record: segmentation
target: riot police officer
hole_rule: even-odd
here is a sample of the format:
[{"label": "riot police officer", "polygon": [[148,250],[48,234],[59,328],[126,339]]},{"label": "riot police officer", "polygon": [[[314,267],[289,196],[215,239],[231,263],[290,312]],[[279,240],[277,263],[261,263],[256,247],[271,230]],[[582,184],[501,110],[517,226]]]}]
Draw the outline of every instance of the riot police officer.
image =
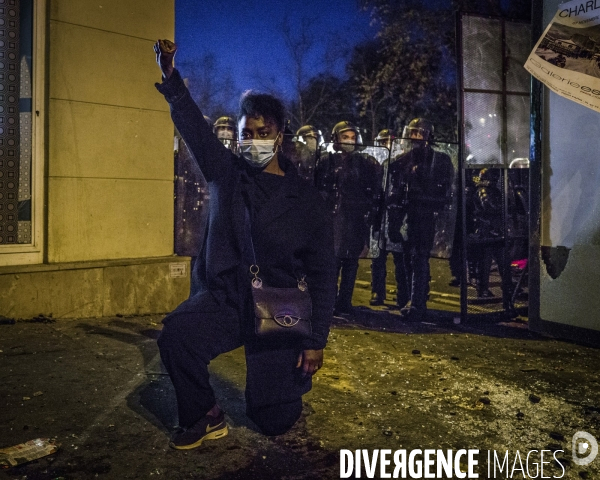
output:
[{"label": "riot police officer", "polygon": [[323,137],[321,131],[312,125],[303,125],[296,133],[296,140],[306,145],[309,151],[314,154],[323,143]]},{"label": "riot police officer", "polygon": [[[388,224],[388,219],[387,215],[382,215],[379,221],[383,224],[377,234],[379,250],[379,255],[372,259],[371,267],[372,279],[372,292],[370,306],[383,305],[386,298],[386,281],[387,271],[386,267],[388,254],[392,253],[395,269],[395,277],[397,290],[396,303],[401,308],[405,306],[408,302],[410,297],[409,293],[405,260],[404,241],[393,243],[387,238]],[[388,129],[384,129],[380,131],[375,139],[375,145],[379,147],[385,147],[390,151],[394,138],[393,133]],[[387,170],[391,159],[388,158],[383,164],[384,170]]]},{"label": "riot police officer", "polygon": [[432,148],[434,125],[424,118],[415,118],[404,128],[402,137],[403,153],[389,167],[390,194],[387,198],[387,209],[389,216],[388,232],[390,239],[406,241],[408,258],[412,272],[411,285],[410,306],[401,310],[404,317],[410,320],[420,320],[425,317],[427,310],[426,303],[428,298],[430,275],[429,256],[434,244],[436,214],[447,204],[453,177],[453,166],[449,156]]},{"label": "riot police officer", "polygon": [[512,296],[513,286],[510,266],[511,260],[505,241],[503,219],[503,199],[502,194],[498,186],[500,178],[501,169],[485,168],[480,171],[477,179],[475,191],[473,197],[473,223],[474,231],[471,235],[471,241],[476,247],[476,256],[477,294],[479,298],[489,298],[495,296],[489,289],[489,280],[492,261],[496,262],[501,279],[501,284],[503,300],[503,306],[507,314],[514,315],[514,309],[512,303]]},{"label": "riot police officer", "polygon": [[228,116],[220,116],[216,121],[213,126],[213,131],[217,136],[217,137],[225,146],[231,150],[235,150],[236,146],[237,132],[237,125],[235,121],[232,117]]},{"label": "riot police officer", "polygon": [[375,139],[375,146],[385,147],[391,150],[392,143],[395,138],[393,134],[390,129],[382,129],[380,131]]},{"label": "riot police officer", "polygon": [[299,129],[293,137],[293,141],[290,141],[288,145],[284,144],[284,152],[296,167],[300,176],[312,182],[317,153],[318,149],[323,142],[323,138],[321,132],[312,125],[305,125]]},{"label": "riot police officer", "polygon": [[334,218],[334,237],[336,261],[340,283],[335,305],[336,313],[351,313],[352,307],[351,301],[358,268],[358,258],[367,254],[370,242],[370,232],[373,220],[373,211],[376,205],[376,199],[380,192],[382,180],[382,169],[376,159],[357,150],[357,145],[363,144],[358,128],[347,120],[336,124],[332,130],[331,139],[331,150],[322,155],[315,173],[317,188],[321,191]]}]

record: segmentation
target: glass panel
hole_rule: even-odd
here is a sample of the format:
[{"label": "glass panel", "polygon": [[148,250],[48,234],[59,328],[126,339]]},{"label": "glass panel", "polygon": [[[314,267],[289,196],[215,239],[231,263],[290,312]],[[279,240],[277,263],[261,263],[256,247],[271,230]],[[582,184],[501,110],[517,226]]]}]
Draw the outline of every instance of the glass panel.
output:
[{"label": "glass panel", "polygon": [[501,95],[497,94],[477,93],[466,93],[464,95],[464,111],[465,125],[464,129],[465,141],[465,163],[469,165],[496,164],[502,164],[501,140],[502,120]]},{"label": "glass panel", "polygon": [[463,78],[464,88],[469,89],[502,90],[502,48],[501,25],[499,20],[474,17],[463,17]]},{"label": "glass panel", "polygon": [[[464,190],[465,211],[460,215],[465,218],[466,230],[458,236],[466,247],[467,258],[462,262],[466,273],[467,314],[477,314],[500,312],[527,307],[528,202],[529,112],[529,95],[517,95],[516,92],[529,93],[529,76],[522,67],[530,51],[530,26],[513,22],[505,22],[505,44],[506,62],[483,61],[486,49],[492,52],[501,45],[501,29],[493,21],[464,17],[465,40],[462,52],[465,76],[465,89],[502,89],[502,75],[506,73],[506,90],[513,93],[476,93],[463,91],[464,121]],[[481,31],[485,22],[492,22],[494,28],[487,28],[486,33],[497,36],[498,45]]]},{"label": "glass panel", "polygon": [[529,150],[530,136],[529,132],[530,120],[530,113],[529,96],[507,95],[507,156],[508,166],[511,166],[511,162],[516,159],[525,159],[529,158]]},{"label": "glass panel", "polygon": [[530,75],[523,67],[531,51],[530,29],[530,25],[526,24],[506,22],[505,27],[506,43],[507,65],[507,75],[506,79],[507,85],[507,91],[516,92],[529,93],[530,87]]}]

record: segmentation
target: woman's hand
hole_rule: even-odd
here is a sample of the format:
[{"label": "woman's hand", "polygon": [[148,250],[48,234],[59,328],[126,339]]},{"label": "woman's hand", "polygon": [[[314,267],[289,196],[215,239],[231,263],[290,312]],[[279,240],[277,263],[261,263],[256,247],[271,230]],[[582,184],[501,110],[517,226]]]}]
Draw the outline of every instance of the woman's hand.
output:
[{"label": "woman's hand", "polygon": [[303,350],[299,355],[297,364],[296,368],[302,368],[302,376],[310,375],[314,375],[318,369],[322,367],[323,363],[323,350],[321,349],[319,350]]},{"label": "woman's hand", "polygon": [[159,40],[154,44],[154,49],[156,56],[156,60],[160,68],[165,79],[169,79],[173,71],[173,61],[177,48],[176,44],[168,40]]}]

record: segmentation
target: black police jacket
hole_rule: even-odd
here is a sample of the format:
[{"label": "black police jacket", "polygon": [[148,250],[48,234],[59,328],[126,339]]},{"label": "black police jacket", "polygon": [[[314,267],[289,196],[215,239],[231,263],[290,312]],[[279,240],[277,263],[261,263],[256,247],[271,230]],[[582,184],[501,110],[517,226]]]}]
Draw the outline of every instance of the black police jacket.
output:
[{"label": "black police jacket", "polygon": [[424,211],[439,211],[448,203],[450,188],[453,181],[454,171],[450,157],[445,153],[434,151],[429,145],[423,148],[411,150],[399,156],[397,160],[390,164],[389,171],[390,183],[393,188],[406,183],[406,200],[408,208]]},{"label": "black police jacket", "polygon": [[415,148],[399,156],[389,167],[389,193],[387,203],[389,218],[389,224],[388,233],[391,240],[396,242],[406,214],[407,233],[408,241],[420,245],[424,251],[432,249],[435,232],[435,213],[442,209],[448,203],[451,186],[453,181],[454,171],[451,159],[447,154],[435,151],[428,145],[422,148]]},{"label": "black police jacket", "polygon": [[382,169],[378,162],[373,157],[355,152],[345,154],[337,153],[328,153],[323,155],[315,172],[317,188],[325,199],[328,210],[333,213],[334,223],[335,253],[338,258],[358,258],[364,248],[369,246],[371,225],[374,216],[372,213],[376,206],[377,196],[380,192],[382,181]]},{"label": "black police jacket", "polygon": [[[181,311],[203,311],[206,295],[210,294],[218,304],[236,303],[244,321],[252,322],[247,305],[250,289],[249,265],[244,261],[243,253],[248,241],[246,226],[247,210],[243,195],[249,188],[252,181],[252,169],[245,160],[224,147],[215,135],[175,69],[169,79],[155,85],[170,104],[172,119],[195,158],[208,184],[211,198],[205,240],[193,272],[200,291],[177,308]],[[261,209],[252,223],[252,237],[261,279],[268,285],[274,287],[295,287],[298,275],[305,275],[313,305],[312,319],[313,337],[302,341],[302,349],[319,349],[325,346],[332,318],[336,289],[336,275],[333,248],[333,230],[331,217],[327,212],[323,200],[315,188],[300,178],[292,164],[280,155],[280,165],[285,173],[282,187]]]}]

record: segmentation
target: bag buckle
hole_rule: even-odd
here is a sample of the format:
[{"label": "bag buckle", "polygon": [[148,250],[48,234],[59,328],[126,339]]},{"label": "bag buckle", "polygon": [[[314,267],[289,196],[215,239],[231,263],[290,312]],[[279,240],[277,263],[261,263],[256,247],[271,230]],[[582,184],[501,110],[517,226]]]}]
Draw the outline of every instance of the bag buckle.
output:
[{"label": "bag buckle", "polygon": [[285,314],[286,315],[276,315],[274,318],[277,323],[278,324],[283,327],[290,328],[296,325],[300,320],[300,318]]}]

